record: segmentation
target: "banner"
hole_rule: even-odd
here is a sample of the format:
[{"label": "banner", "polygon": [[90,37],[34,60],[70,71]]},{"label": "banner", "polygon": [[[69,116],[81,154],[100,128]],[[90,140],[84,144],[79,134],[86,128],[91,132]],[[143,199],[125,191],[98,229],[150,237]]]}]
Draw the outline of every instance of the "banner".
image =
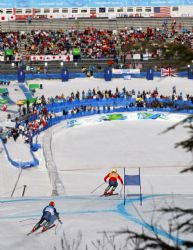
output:
[{"label": "banner", "polygon": [[13,49],[9,49],[5,50],[5,55],[8,56],[13,56]]},{"label": "banner", "polygon": [[11,0],[9,1],[5,0],[1,0],[0,3],[0,8],[49,8],[61,7],[59,8],[67,7],[71,8],[76,7],[106,7],[110,7],[139,6],[174,6],[193,5],[193,0],[124,0],[126,1],[118,0],[108,0],[110,1],[102,0],[91,1],[89,0],[67,0],[69,1],[63,0],[58,1],[48,0],[19,0],[21,1],[15,0]]},{"label": "banner", "polygon": [[63,62],[73,61],[73,56],[72,54],[68,54],[66,55],[31,55],[30,58],[31,61],[65,61]]},{"label": "banner", "polygon": [[115,74],[140,74],[140,69],[112,69],[112,73]]},{"label": "banner", "polygon": [[72,50],[73,52],[73,56],[80,56],[80,48],[73,48]]},{"label": "banner", "polygon": [[141,59],[141,55],[139,54],[133,54],[133,59],[136,60],[140,60]]},{"label": "banner", "polygon": [[14,61],[18,62],[22,60],[21,56],[20,55],[16,55],[14,59]]},{"label": "banner", "polygon": [[145,61],[149,60],[149,54],[143,54],[143,60]]}]

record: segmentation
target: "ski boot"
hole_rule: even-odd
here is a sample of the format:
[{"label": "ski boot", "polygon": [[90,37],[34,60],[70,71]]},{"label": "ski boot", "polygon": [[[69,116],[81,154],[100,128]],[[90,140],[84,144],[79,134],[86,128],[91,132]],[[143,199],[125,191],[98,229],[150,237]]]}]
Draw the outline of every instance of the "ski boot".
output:
[{"label": "ski boot", "polygon": [[112,195],[114,191],[115,190],[111,190],[108,194],[108,195]]},{"label": "ski boot", "polygon": [[108,190],[105,190],[104,195],[103,193],[104,196],[108,195]]},{"label": "ski boot", "polygon": [[34,232],[42,226],[40,224],[36,224],[31,231],[32,232]]},{"label": "ski boot", "polygon": [[42,232],[44,232],[49,228],[45,226],[44,226],[43,225]]}]

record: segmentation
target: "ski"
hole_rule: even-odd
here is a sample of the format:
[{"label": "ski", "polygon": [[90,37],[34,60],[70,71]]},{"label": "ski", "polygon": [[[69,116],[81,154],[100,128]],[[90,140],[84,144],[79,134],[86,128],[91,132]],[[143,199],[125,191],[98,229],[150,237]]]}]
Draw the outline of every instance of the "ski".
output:
[{"label": "ski", "polygon": [[38,235],[42,233],[46,232],[56,226],[54,223],[53,225],[46,229],[45,231],[37,232],[36,235]]},{"label": "ski", "polygon": [[109,194],[108,192],[107,194],[103,194],[99,196],[102,197],[107,197],[115,195],[120,195],[117,193]]},{"label": "ski", "polygon": [[35,231],[30,231],[30,232],[26,234],[28,236],[34,233],[40,228],[43,226],[39,226]]}]

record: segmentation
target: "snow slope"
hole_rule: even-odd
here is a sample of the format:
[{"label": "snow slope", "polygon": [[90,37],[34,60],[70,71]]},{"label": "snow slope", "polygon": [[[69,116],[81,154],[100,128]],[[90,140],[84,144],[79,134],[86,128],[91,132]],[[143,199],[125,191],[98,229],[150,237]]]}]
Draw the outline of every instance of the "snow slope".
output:
[{"label": "snow slope", "polygon": [[[116,231],[129,228],[140,231],[142,226],[151,234],[150,224],[153,209],[170,204],[175,204],[187,207],[193,207],[193,186],[191,173],[180,174],[180,170],[189,165],[193,156],[179,148],[174,149],[174,144],[189,137],[188,133],[182,126],[164,134],[159,134],[169,126],[173,125],[176,121],[143,120],[131,120],[129,121],[113,121],[70,128],[66,129],[66,122],[61,123],[38,137],[38,141],[41,145],[50,135],[50,138],[35,155],[40,161],[40,166],[22,171],[10,165],[3,149],[0,154],[0,225],[0,249],[4,250],[45,249],[61,249],[61,238],[64,232],[70,245],[72,245],[73,239],[77,239],[80,231],[82,235],[82,240],[79,249],[96,249],[93,244],[97,239],[101,239],[101,248],[106,243],[106,249],[112,249],[111,245],[103,235],[104,230],[112,234]],[[167,78],[162,80],[158,78],[153,81],[148,81],[140,79],[134,79],[127,81],[116,79],[108,83],[98,79],[74,79],[65,84],[58,80],[45,81],[35,80],[29,82],[39,82],[43,84],[43,90],[38,90],[35,94],[39,96],[43,94],[49,96],[63,93],[67,95],[76,90],[89,90],[87,88],[114,89],[118,86],[138,90],[149,89],[153,90],[157,87],[160,92],[170,95],[175,84],[178,92],[193,94],[192,81],[181,78]],[[123,167],[126,167],[126,172],[130,174],[138,174],[138,167],[141,167],[142,188],[143,196],[143,204],[141,208],[138,196],[127,197],[126,207],[123,203],[123,191],[120,185],[117,190],[122,196],[100,197],[107,184],[103,185],[93,193],[91,193],[97,186],[103,183],[103,177],[113,167],[117,167],[121,176],[123,176]],[[56,207],[61,215],[63,225],[51,230],[45,234],[26,236],[36,222],[40,218],[42,209],[52,199],[56,201]],[[12,141],[8,142],[13,158],[25,160],[31,157],[23,146],[21,137],[19,146]],[[55,178],[56,174],[63,185],[61,196],[51,197],[53,186],[50,176]],[[46,168],[45,153],[52,154],[52,160],[56,168],[53,172]],[[156,212],[155,219],[167,229],[168,220]],[[122,250],[125,242],[126,235],[114,238],[116,243]],[[17,91],[11,91],[10,98],[15,101],[24,97]],[[138,192],[138,187],[131,187],[126,189],[126,194],[130,195]],[[158,234],[167,239],[172,238],[161,229]],[[27,185],[25,197],[21,197],[24,185]],[[17,106],[11,105],[10,109],[17,110]],[[181,235],[179,239],[185,239],[187,235]],[[0,118],[5,119],[4,115],[0,114]]]}]

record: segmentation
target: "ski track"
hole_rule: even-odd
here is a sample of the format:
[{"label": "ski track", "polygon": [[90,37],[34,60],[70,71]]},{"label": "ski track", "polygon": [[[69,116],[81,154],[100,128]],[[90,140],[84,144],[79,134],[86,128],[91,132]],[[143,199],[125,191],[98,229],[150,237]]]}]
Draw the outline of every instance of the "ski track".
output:
[{"label": "ski track", "polygon": [[[130,222],[138,226],[139,230],[143,227],[144,228],[151,232],[156,232],[160,236],[177,243],[183,244],[183,239],[174,236],[159,228],[147,223],[142,219],[138,218],[135,214],[132,213],[132,205],[140,203],[140,198],[130,198],[126,200],[126,205],[123,204],[123,198],[113,197],[101,197],[94,195],[78,195],[74,196],[61,196],[52,198],[56,201],[65,200],[65,202],[78,201],[84,201],[88,201],[90,205],[94,201],[99,201],[99,205],[98,209],[88,209],[84,206],[85,209],[77,209],[75,206],[75,210],[69,209],[68,206],[66,212],[63,207],[58,208],[61,215],[65,217],[69,217],[75,215],[109,214],[109,215],[114,214],[118,215],[126,221]],[[102,89],[110,88],[112,89],[119,85],[119,89],[126,86],[128,90],[133,88],[137,90],[150,89],[154,89],[158,86],[160,92],[164,94],[171,94],[173,84],[175,84],[178,92],[183,89],[183,95],[187,92],[193,95],[193,89],[189,81],[185,79],[176,78],[174,83],[172,79],[166,78],[168,79],[163,79],[161,83],[157,80],[147,82],[146,80],[132,79],[129,83],[122,80],[118,80],[114,79],[110,84],[104,84],[104,82],[98,79],[92,79],[92,88],[97,88],[98,86]],[[8,216],[0,216],[0,221],[11,221],[10,225],[15,223],[18,219],[19,222],[38,219],[42,215],[41,210],[32,211],[33,209],[29,212],[26,206],[33,206],[33,202],[49,202],[51,197],[33,197],[31,198],[16,198],[9,200],[9,198],[0,200],[0,206],[3,212],[7,211]],[[77,79],[72,81],[73,84],[66,83],[65,85],[57,81],[45,81],[43,90],[38,90],[37,93],[40,97],[43,93],[49,96],[48,89],[52,95],[64,92],[69,95],[72,90],[78,89],[79,91],[88,89],[91,85],[91,80],[87,79]],[[142,198],[144,204],[148,201],[152,201],[157,198],[167,197],[172,200],[172,197],[178,197],[178,194],[173,195],[169,194],[144,195]],[[13,104],[18,98],[18,93],[24,97],[28,94],[22,86],[16,85],[20,91],[16,94],[12,89],[12,93]],[[3,246],[4,242],[1,242],[0,249],[5,250],[9,249],[10,242],[6,243],[6,248]],[[20,211],[19,206],[17,211],[14,210],[17,206],[16,202],[24,206],[24,211]],[[15,243],[17,249],[17,241],[29,241],[25,236],[17,239]],[[109,201],[112,208],[107,209],[103,208],[103,204],[107,205],[109,204],[102,201]],[[58,171],[69,171],[66,169],[58,169]],[[15,202],[16,207],[12,210],[12,206]],[[70,169],[70,171],[75,171],[78,169]],[[180,196],[185,198],[185,194]],[[6,238],[6,233],[2,236]],[[52,83],[56,84],[54,88]],[[33,224],[29,222],[28,225]],[[35,80],[33,81],[37,82],[39,81]]]},{"label": "ski track", "polygon": [[[118,198],[112,199],[118,201],[118,203],[114,209],[109,209],[103,210],[105,209],[91,210],[79,210],[70,212],[60,211],[60,214],[65,216],[81,214],[85,214],[106,213],[116,213],[120,215],[126,219],[127,220],[136,224],[141,227],[148,229],[149,231],[156,232],[157,235],[168,239],[174,241],[174,242],[179,244],[183,244],[183,240],[170,234],[165,231],[160,229],[145,222],[137,218],[129,212],[129,207],[135,203],[139,203],[140,202],[140,198],[134,198],[126,199],[126,206],[124,206],[124,204],[121,198],[117,199]],[[8,219],[9,220],[27,218],[32,217],[37,217],[41,215],[40,213],[36,214],[35,214],[25,213],[27,214],[19,215],[21,214],[10,216],[6,216],[0,217],[0,220]],[[19,199],[11,200],[5,201],[7,200],[0,200],[0,204],[5,203],[26,202],[41,201],[48,200],[46,199],[39,198],[33,199],[35,198],[30,198],[28,199]],[[145,202],[146,200],[150,200],[154,199],[158,197],[169,197],[172,195],[161,194],[158,194],[154,195],[146,195],[142,197],[142,201]],[[93,196],[92,197],[86,196],[88,197],[75,196],[77,197],[62,197],[62,199],[87,200],[93,200]],[[111,198],[110,197],[106,197],[103,199],[107,200]],[[94,197],[95,201],[97,197]],[[102,198],[98,198],[99,201]]]}]

